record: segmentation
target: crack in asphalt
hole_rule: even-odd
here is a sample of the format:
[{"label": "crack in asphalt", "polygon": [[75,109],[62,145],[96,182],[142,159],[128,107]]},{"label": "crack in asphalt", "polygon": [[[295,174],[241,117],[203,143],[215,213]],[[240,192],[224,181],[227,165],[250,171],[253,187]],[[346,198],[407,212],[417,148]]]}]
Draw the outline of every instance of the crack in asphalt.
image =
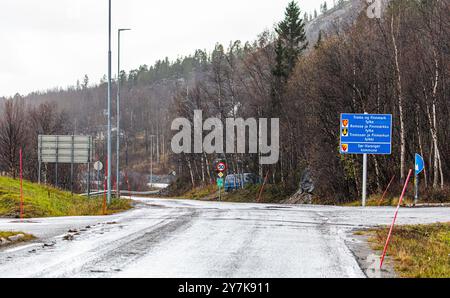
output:
[{"label": "crack in asphalt", "polygon": [[194,220],[198,218],[199,212],[195,210],[167,222],[156,228],[154,227],[147,229],[145,233],[141,236],[125,243],[111,250],[85,265],[79,269],[78,276],[91,276],[93,275],[88,273],[99,273],[94,277],[106,277],[112,274],[111,270],[115,272],[121,271],[124,267],[149,253],[160,243],[171,237],[178,233],[181,233],[192,225]]},{"label": "crack in asphalt", "polygon": [[[188,210],[174,217],[168,217],[163,219],[159,224],[150,226],[121,238],[95,252],[93,256],[85,258],[83,262],[73,262],[78,265],[74,268],[70,268],[71,260],[65,261],[64,264],[58,264],[44,270],[34,277],[44,277],[48,276],[55,277],[70,277],[74,276],[81,277],[106,277],[122,270],[122,268],[147,254],[157,246],[158,244],[171,237],[176,233],[181,233],[191,225],[194,219],[198,217],[199,212],[196,210]],[[107,233],[111,230],[103,229],[101,234]],[[90,251],[83,254],[86,255],[94,253]],[[61,268],[67,266],[66,270]],[[75,258],[80,259],[80,255]],[[117,245],[118,241],[121,244]]]}]

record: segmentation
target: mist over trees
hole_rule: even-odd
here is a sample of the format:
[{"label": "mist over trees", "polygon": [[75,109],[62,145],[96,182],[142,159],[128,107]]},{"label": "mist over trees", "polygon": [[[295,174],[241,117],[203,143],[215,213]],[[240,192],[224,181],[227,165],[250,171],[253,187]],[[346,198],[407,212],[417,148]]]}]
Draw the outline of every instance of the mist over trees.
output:
[{"label": "mist over trees", "polygon": [[[362,162],[360,156],[343,156],[339,154],[339,113],[388,113],[394,115],[393,152],[391,156],[369,156],[369,189],[371,193],[382,192],[394,174],[399,185],[413,165],[415,152],[425,157],[427,166],[423,181],[430,194],[437,194],[448,189],[450,172],[450,69],[450,0],[432,0],[422,1],[392,0],[381,19],[368,19],[364,9],[352,25],[335,31],[321,32],[318,40],[307,42],[305,28],[305,15],[294,1],[287,7],[285,17],[272,31],[263,32],[252,42],[233,41],[226,45],[217,44],[212,51],[198,50],[190,56],[171,61],[167,58],[120,75],[123,135],[121,157],[124,170],[148,175],[151,154],[156,164],[155,171],[160,174],[176,171],[180,180],[191,188],[215,182],[214,161],[218,158],[226,158],[231,172],[254,172],[263,177],[269,172],[270,182],[284,187],[287,195],[295,192],[303,172],[308,168],[316,185],[316,196],[326,202],[345,202],[357,199],[360,195]],[[96,159],[105,160],[106,81],[93,86],[87,76],[69,89],[30,94],[24,98],[17,96],[0,104],[0,171],[17,176],[18,148],[25,146],[30,154],[26,162],[26,178],[36,181],[37,177],[37,133],[88,134],[96,138]],[[203,118],[280,118],[280,159],[278,165],[260,166],[258,154],[172,154],[169,145],[174,132],[170,130],[172,121],[179,116],[193,121],[194,110],[203,110]],[[52,169],[47,169],[49,182],[52,178]],[[331,10],[322,6],[323,14]]]}]

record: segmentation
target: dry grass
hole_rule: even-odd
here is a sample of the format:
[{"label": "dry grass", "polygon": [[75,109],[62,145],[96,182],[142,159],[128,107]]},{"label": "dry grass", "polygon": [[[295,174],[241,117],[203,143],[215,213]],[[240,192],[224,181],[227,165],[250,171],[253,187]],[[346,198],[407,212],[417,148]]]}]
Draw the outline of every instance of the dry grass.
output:
[{"label": "dry grass", "polygon": [[19,234],[23,234],[24,236],[23,238],[19,239],[15,242],[8,245],[10,245],[15,244],[19,242],[26,242],[34,239],[36,238],[32,235],[21,232],[2,231],[0,231],[0,232],[0,238],[4,238],[6,239],[11,236],[14,236]]},{"label": "dry grass", "polygon": [[[398,197],[389,198],[385,198],[381,201],[382,197],[381,195],[373,195],[367,200],[366,205],[366,206],[370,207],[385,206],[397,206],[400,198]],[[414,201],[414,199],[413,198],[405,197],[402,202],[402,206],[408,206],[413,205]],[[349,203],[343,204],[343,206],[352,207],[357,207],[361,206],[361,200],[359,200]]]},{"label": "dry grass", "polygon": [[[388,255],[393,259],[395,268],[397,272],[401,277],[412,278],[450,278],[450,223],[446,224],[422,225],[395,227],[388,251]],[[371,231],[371,236],[369,240],[374,250],[382,250],[385,243],[388,232],[387,228]]]},{"label": "dry grass", "polygon": [[[198,187],[194,189],[189,191],[183,195],[182,194],[181,198],[197,200],[200,200],[208,198],[212,196],[214,196],[218,193],[218,189],[216,185],[211,184],[206,186]],[[222,191],[223,193],[223,188]]]},{"label": "dry grass", "polygon": [[[24,180],[23,188],[24,190],[24,217],[28,218],[45,217],[73,216],[96,215],[102,215],[103,199],[100,197],[91,199],[75,195],[73,196],[68,192],[62,191],[48,186],[38,185]],[[0,177],[0,217],[10,217],[15,218],[19,217],[20,209],[20,181],[5,177]],[[114,199],[111,206],[109,207],[108,214],[115,213],[127,210],[131,208],[131,202],[128,200],[120,200]]]}]

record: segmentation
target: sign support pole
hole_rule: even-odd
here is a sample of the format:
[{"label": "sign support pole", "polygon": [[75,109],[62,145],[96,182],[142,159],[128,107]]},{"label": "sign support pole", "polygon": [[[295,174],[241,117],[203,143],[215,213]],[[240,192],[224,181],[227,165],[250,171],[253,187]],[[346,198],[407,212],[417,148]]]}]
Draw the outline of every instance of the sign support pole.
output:
[{"label": "sign support pole", "polygon": [[418,154],[416,154],[415,157],[415,173],[414,188],[415,192],[414,201],[414,206],[416,206],[419,200],[419,191],[420,181],[419,176],[421,172],[425,170],[425,164],[424,160],[422,156]]},{"label": "sign support pole", "polygon": [[414,206],[416,206],[419,200],[419,175],[417,174],[415,174],[414,189],[415,187],[415,197]]},{"label": "sign support pole", "polygon": [[41,184],[41,168],[42,160],[41,162],[42,150],[42,137],[40,136],[38,136],[38,140],[39,144],[38,146],[39,150],[38,159],[38,184]]},{"label": "sign support pole", "polygon": [[[363,180],[362,185],[363,189],[362,190],[362,206],[365,207],[366,207],[367,194],[367,178],[368,164],[367,166],[368,160],[368,156],[367,154],[363,154]],[[367,111],[363,114],[368,115]]]},{"label": "sign support pole", "polygon": [[73,185],[74,167],[74,135],[72,135],[71,138],[71,143],[72,141],[71,148],[71,166],[70,170],[71,188],[71,194],[73,199]]},{"label": "sign support pole", "polygon": [[367,192],[367,178],[368,164],[367,166],[368,160],[368,156],[369,155],[365,154],[363,156],[363,172],[362,191],[362,206],[365,207],[366,207]]},{"label": "sign support pole", "polygon": [[97,170],[97,190],[99,193],[100,189],[100,176],[99,172],[101,171]]},{"label": "sign support pole", "polygon": [[57,189],[58,187],[58,160],[59,162],[58,157],[59,156],[58,149],[58,138],[59,138],[57,135],[56,140],[56,155],[55,172],[55,185]]},{"label": "sign support pole", "polygon": [[88,198],[90,198],[91,186],[91,138],[89,138],[89,142],[88,157],[88,185],[87,189],[88,193]]}]

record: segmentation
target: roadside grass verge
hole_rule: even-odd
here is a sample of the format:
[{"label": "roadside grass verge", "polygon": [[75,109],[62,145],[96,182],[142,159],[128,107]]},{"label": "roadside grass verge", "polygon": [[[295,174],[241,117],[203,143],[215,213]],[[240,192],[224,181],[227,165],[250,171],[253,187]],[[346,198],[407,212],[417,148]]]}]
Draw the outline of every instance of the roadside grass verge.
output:
[{"label": "roadside grass verge", "polygon": [[198,200],[213,198],[217,195],[218,197],[218,190],[216,185],[209,185],[205,186],[201,186],[186,192],[185,194],[179,198]]},{"label": "roadside grass verge", "polygon": [[[224,201],[235,202],[245,202],[252,203],[257,202],[260,193],[261,185],[248,185],[247,187],[231,192],[225,194],[223,198]],[[268,184],[264,186],[264,189],[261,196],[260,203],[280,203],[288,198],[291,194],[286,188],[280,185]]]},{"label": "roadside grass verge", "polygon": [[[40,185],[26,181],[23,182],[24,205],[24,218],[74,216],[102,215],[103,198],[99,197],[90,199],[76,195],[72,196],[70,192],[62,191],[49,186]],[[0,217],[18,218],[20,214],[20,181],[6,177],[0,177]],[[131,207],[131,200],[113,199],[111,206],[108,209],[107,214],[111,214],[129,210]]]},{"label": "roadside grass verge", "polygon": [[7,239],[12,236],[15,236],[21,234],[24,236],[21,238],[19,238],[13,242],[8,243],[6,244],[0,245],[0,247],[3,247],[19,243],[27,242],[32,240],[36,239],[36,237],[30,234],[28,234],[21,232],[4,231],[0,231],[0,239]]},{"label": "roadside grass verge", "polygon": [[[397,206],[400,198],[399,197],[395,197],[385,198],[382,200],[382,195],[373,195],[369,197],[369,198],[366,202],[366,206],[370,207],[387,206]],[[359,200],[352,202],[343,204],[342,206],[349,207],[360,207],[361,205],[361,200]],[[412,205],[414,202],[413,198],[405,197],[402,202],[402,206],[408,206]]]},{"label": "roadside grass verge", "polygon": [[[248,203],[254,203],[257,201],[260,191],[261,185],[249,185],[244,188],[235,191],[226,193],[223,188],[222,191],[221,200],[225,202]],[[217,185],[208,185],[206,186],[198,187],[185,193],[177,198],[200,200],[218,200],[219,194]],[[272,185],[265,185],[261,198],[261,203],[279,203],[289,197],[289,195],[282,186]]]},{"label": "roadside grass verge", "polygon": [[[401,277],[410,278],[450,278],[450,223],[444,224],[420,225],[395,227],[388,251],[388,255],[393,261],[394,267],[396,271]],[[369,243],[374,250],[382,251],[385,243],[388,232],[388,227],[369,231]]]},{"label": "roadside grass verge", "polygon": [[[435,190],[431,188],[425,189],[421,189],[420,194],[420,199],[418,204],[450,204],[450,187],[446,187],[443,189],[437,189]],[[401,193],[401,189],[397,189],[393,188],[382,201],[382,194],[374,194],[369,197],[367,201],[367,206],[397,206],[399,199],[399,194]],[[403,201],[402,206],[412,206],[414,203],[414,192],[413,187],[411,184]],[[361,201],[362,200],[358,199],[354,201],[342,204],[344,206],[348,206],[353,207],[361,205]],[[393,196],[392,194],[398,194]]]},{"label": "roadside grass verge", "polygon": [[[189,188],[190,182],[178,180],[169,187],[170,191],[168,197],[183,199],[206,200],[218,200],[218,189],[216,185],[199,186],[194,189]],[[264,188],[261,198],[261,203],[283,203],[295,193],[297,189],[287,189],[284,185],[278,184],[267,184]],[[253,203],[257,202],[261,185],[249,185],[244,188],[226,194],[222,188],[222,201],[232,202]],[[422,191],[419,204],[450,204],[450,192],[446,189],[441,191]],[[313,195],[312,201],[313,205],[325,205],[351,207],[361,207],[361,199],[349,198],[343,201],[337,201],[336,198],[330,198]],[[373,194],[367,200],[366,205],[370,207],[397,206],[399,201],[399,196],[393,196],[389,194],[383,199],[381,194]],[[401,205],[405,207],[414,205],[413,194],[408,191]]]},{"label": "roadside grass verge", "polygon": [[28,241],[36,238],[32,235],[21,232],[2,231],[1,231],[0,232],[0,238],[7,238],[13,236],[20,235],[18,234],[22,234],[26,237],[20,239],[21,243],[22,242]]}]

